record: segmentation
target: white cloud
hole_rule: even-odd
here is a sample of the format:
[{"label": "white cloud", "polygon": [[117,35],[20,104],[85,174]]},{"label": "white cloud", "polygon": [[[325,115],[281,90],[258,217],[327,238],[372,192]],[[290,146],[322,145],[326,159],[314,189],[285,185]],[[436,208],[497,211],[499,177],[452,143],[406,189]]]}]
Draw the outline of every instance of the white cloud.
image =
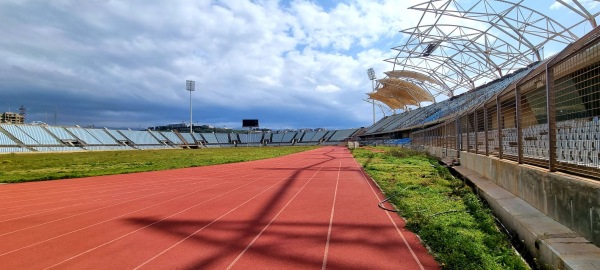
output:
[{"label": "white cloud", "polygon": [[330,93],[337,92],[341,90],[338,86],[330,84],[326,84],[328,85],[319,85],[314,89],[319,92]]},{"label": "white cloud", "polygon": [[[371,121],[371,105],[363,100],[372,88],[365,71],[372,66],[380,79],[393,66],[382,60],[396,56],[390,48],[403,42],[400,30],[416,25],[422,13],[406,9],[423,1],[371,0],[345,0],[325,7],[320,1],[294,0],[288,3],[274,0],[252,1],[248,0],[230,1],[188,0],[166,1],[112,1],[106,0],[84,1],[68,0],[50,1],[0,1],[0,36],[9,38],[0,38],[0,69],[0,108],[27,106],[40,108],[44,106],[64,108],[63,117],[70,113],[75,121],[94,121],[124,125],[118,116],[120,112],[129,119],[134,128],[138,122],[153,124],[176,122],[186,119],[189,93],[185,91],[185,79],[195,80],[197,90],[192,96],[194,105],[202,116],[194,119],[203,123],[233,123],[243,114],[258,114],[264,123],[289,127],[333,127],[348,128],[368,125]],[[332,119],[324,119],[318,115],[330,115]]]},{"label": "white cloud", "polygon": [[401,29],[403,21],[410,24],[417,19],[420,14],[413,13],[408,16],[399,16],[411,5],[419,1],[385,1],[381,2],[365,1],[351,1],[347,3],[340,3],[328,12],[315,3],[306,1],[295,1],[291,3],[292,11],[297,18],[305,34],[301,36],[306,44],[313,48],[330,48],[343,51],[348,50],[353,46],[367,47],[372,45],[383,37],[392,37]]},{"label": "white cloud", "polygon": [[[587,9],[594,9],[600,5],[599,1],[591,0],[580,0],[579,2]],[[557,1],[554,1],[552,5],[551,4],[550,9],[555,10],[563,8],[566,8],[563,4]],[[572,0],[565,0],[564,2],[569,5],[576,7]]]}]

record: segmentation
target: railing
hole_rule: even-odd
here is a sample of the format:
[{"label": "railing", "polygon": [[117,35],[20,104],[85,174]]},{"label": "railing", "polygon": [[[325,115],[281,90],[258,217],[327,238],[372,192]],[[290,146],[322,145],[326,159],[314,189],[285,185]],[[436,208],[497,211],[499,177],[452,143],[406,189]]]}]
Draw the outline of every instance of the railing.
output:
[{"label": "railing", "polygon": [[455,150],[458,158],[461,151],[491,156],[546,168],[551,171],[562,171],[600,178],[600,39],[592,32],[540,66],[521,79],[509,85],[502,91],[482,104],[440,124],[411,134],[412,142],[414,146],[432,146]]}]

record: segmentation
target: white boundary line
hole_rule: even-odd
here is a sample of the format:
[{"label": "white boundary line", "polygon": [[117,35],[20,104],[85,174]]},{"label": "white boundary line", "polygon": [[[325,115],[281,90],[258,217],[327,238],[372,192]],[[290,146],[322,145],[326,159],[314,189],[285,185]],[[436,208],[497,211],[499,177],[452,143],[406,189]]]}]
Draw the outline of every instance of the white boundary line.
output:
[{"label": "white boundary line", "polygon": [[[130,235],[137,232],[152,226],[167,219],[177,215],[204,204],[226,195],[232,192],[262,179],[260,178],[255,180],[228,191],[219,195],[203,201],[194,205],[188,207],[175,213],[165,217],[152,223],[123,235],[122,235],[104,243],[96,246],[78,254],[70,257],[62,261],[48,267],[44,269],[52,268],[81,256],[88,253],[107,245],[117,241]],[[214,220],[210,225],[215,222]],[[197,191],[192,193],[199,192]]]},{"label": "white boundary line", "polygon": [[80,206],[102,202],[102,199],[95,199],[95,200],[84,203],[79,203],[65,206],[47,209],[40,211],[29,211],[21,213],[22,212],[4,215],[0,215],[1,216],[12,216],[22,214],[27,214],[25,215],[16,217],[8,219],[2,220],[0,220],[0,223],[8,222],[9,221],[21,219],[23,218],[37,215],[59,210],[61,209]]},{"label": "white boundary line", "polygon": [[215,223],[227,215],[238,209],[242,206],[253,200],[264,193],[282,182],[291,176],[288,176],[270,186],[256,195],[235,207],[204,226],[190,234],[184,238],[165,249],[161,252],[150,258],[141,264],[133,269],[139,269],[150,262],[174,248],[194,235]]},{"label": "white boundary line", "polygon": [[[136,193],[141,193],[139,192],[147,193],[148,191],[164,189],[165,186],[171,186],[169,185],[162,185],[161,186],[143,189],[139,189],[134,191],[120,193],[101,195],[103,196],[94,196],[80,199],[66,200],[56,201],[45,203],[43,204],[57,203],[61,203],[63,206],[65,202],[78,201],[85,199],[96,199],[89,202],[84,203],[72,204],[56,208],[45,209],[35,213],[42,213],[59,209],[96,203],[99,201],[102,202],[103,200],[101,198],[106,198],[116,197],[122,195]],[[203,184],[205,182],[197,182],[189,181],[191,182],[183,186],[191,186],[199,184]],[[180,190],[181,186],[178,186],[179,189],[171,188],[170,191],[176,191]],[[29,215],[24,216],[10,219],[11,220],[18,219],[24,217],[31,216]],[[8,215],[14,215],[21,214],[21,211],[16,213],[6,214]],[[1,220],[0,223],[4,222],[9,220]],[[154,193],[156,194],[160,194],[165,192]],[[33,211],[27,211],[23,213],[32,212]],[[104,202],[108,200],[104,199]],[[31,204],[27,206],[32,206]]]},{"label": "white boundary line", "polygon": [[[104,188],[110,188],[114,187],[118,190],[125,188],[130,188],[136,186],[157,186],[172,185],[177,183],[189,181],[189,176],[194,176],[194,181],[203,180],[209,180],[213,178],[209,176],[196,177],[197,172],[187,172],[177,177],[177,181],[173,182],[173,179],[162,179],[165,177],[159,177],[161,171],[154,171],[152,172],[142,172],[130,174],[114,175],[96,176],[80,178],[67,179],[44,182],[28,182],[23,184],[34,185],[38,184],[42,186],[35,189],[28,187],[26,191],[18,190],[24,192],[13,192],[8,196],[0,196],[0,198],[8,198],[28,196],[35,196],[31,200],[36,200],[40,199],[39,194],[49,195],[41,199],[56,198],[52,195],[58,195],[62,193],[67,193],[65,197],[70,197],[69,194],[78,194],[82,192],[89,192],[97,190],[104,191],[108,191]],[[235,172],[236,168],[221,168],[220,172]],[[201,172],[205,167],[199,167],[197,168],[184,168],[176,170],[189,170],[194,169]],[[136,181],[125,186],[124,184],[127,181]],[[114,179],[98,180],[101,178],[116,178]],[[137,181],[140,175],[144,181]],[[75,181],[78,183],[69,183]],[[57,187],[60,190],[56,191]]]},{"label": "white boundary line", "polygon": [[287,207],[303,190],[314,178],[315,175],[321,171],[321,169],[326,165],[322,165],[313,175],[296,193],[280,210],[270,221],[256,236],[246,247],[230,264],[226,269],[228,270],[232,268],[239,260],[250,248],[266,230],[274,221]]},{"label": "white boundary line", "polygon": [[[124,187],[137,186],[145,186],[153,184],[168,183],[174,179],[161,179],[157,178],[149,181],[150,177],[143,177],[144,181],[142,182],[137,181],[136,174],[143,174],[143,172],[138,173],[97,176],[67,179],[55,180],[43,182],[28,182],[24,183],[32,186],[45,184],[43,186],[22,188],[18,189],[16,185],[12,193],[8,193],[0,195],[0,199],[6,199],[27,197],[32,200],[39,199],[39,194],[42,193],[49,196],[59,195],[64,193],[68,194],[86,192],[92,192],[96,190],[102,190],[106,188],[111,188],[115,187],[119,189]],[[110,178],[116,178],[114,179],[99,179],[102,178]],[[129,185],[122,185],[126,183]]]},{"label": "white boundary line", "polygon": [[[136,187],[140,185],[126,185],[116,189],[111,189],[95,193],[109,193],[107,194],[96,195],[85,197],[77,197],[75,198],[67,196],[53,197],[42,197],[36,200],[44,200],[48,202],[30,204],[26,205],[19,205],[7,206],[4,208],[0,208],[0,210],[11,210],[30,207],[59,203],[64,203],[74,201],[80,201],[82,200],[113,196],[138,192],[146,190],[160,189],[166,186],[171,187],[175,186],[172,184],[181,184],[181,182],[186,182],[186,186],[197,184],[202,182],[195,181],[192,179],[189,180],[183,180],[171,183],[167,182],[159,185],[141,185],[142,186],[147,187],[142,189],[136,189],[133,191],[124,192],[120,193],[110,193],[110,191],[119,190],[126,190],[132,187]],[[62,199],[66,197],[70,199]]]},{"label": "white boundary line", "polygon": [[[388,211],[385,211],[386,214],[390,221],[393,225],[398,233],[401,237],[405,245],[406,245],[415,261],[416,261],[420,269],[423,270],[425,269],[422,264],[420,260],[418,258],[402,232],[398,227],[396,223],[393,219]],[[377,192],[374,190],[373,185],[369,183],[369,180],[379,188],[379,187],[376,182],[365,174],[363,169],[358,162],[357,162],[355,158],[354,161],[357,167],[360,171],[363,178],[368,185],[375,196],[377,201],[379,202],[379,197],[377,196]]]},{"label": "white boundary line", "polygon": [[341,161],[340,161],[338,169],[338,174],[337,176],[335,189],[333,199],[330,218],[328,231],[323,260],[322,266],[322,270],[326,269],[328,257],[330,242],[332,230],[335,207],[338,189],[339,181],[341,170]]},{"label": "white boundary line", "polygon": [[[18,232],[34,228],[52,223],[63,220],[91,213],[97,211],[123,204],[131,202],[152,196],[160,194],[175,192],[181,191],[174,188],[169,190],[155,193],[148,195],[143,196],[120,202],[106,206],[94,209],[84,212],[69,216],[49,221],[24,228],[20,228],[20,229],[0,234],[0,237],[4,236]],[[219,184],[224,184],[223,182]],[[213,186],[209,186],[208,188]],[[191,193],[186,193],[189,194]]]},{"label": "white boundary line", "polygon": [[[80,231],[102,224],[110,221],[115,220],[124,216],[157,206],[176,199],[187,196],[191,194],[196,193],[215,186],[222,184],[223,183],[217,184],[195,191],[164,201],[160,203],[149,206],[133,211],[123,214],[119,216],[115,217],[84,227],[66,233],[41,241],[7,252],[0,254],[0,257],[19,251],[24,249],[44,243],[64,236]],[[113,206],[108,206],[104,208],[112,207]],[[148,197],[153,195],[148,195]],[[155,195],[157,194],[152,194]]]}]

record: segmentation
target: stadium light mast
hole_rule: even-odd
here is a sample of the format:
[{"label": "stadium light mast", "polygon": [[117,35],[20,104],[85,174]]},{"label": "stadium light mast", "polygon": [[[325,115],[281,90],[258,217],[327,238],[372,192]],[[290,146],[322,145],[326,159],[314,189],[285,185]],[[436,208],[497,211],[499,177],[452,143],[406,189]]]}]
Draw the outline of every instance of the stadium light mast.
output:
[{"label": "stadium light mast", "polygon": [[[375,90],[374,81],[376,79],[374,70],[373,68],[369,68],[367,71],[368,76],[372,83],[372,94]],[[373,119],[373,123],[374,125],[376,121],[375,114],[375,101],[376,100],[372,99],[372,103]]]},{"label": "stadium light mast", "polygon": [[193,132],[192,111],[192,94],[191,96],[192,91],[195,91],[195,81],[191,80],[186,80],[186,90],[190,92],[190,134],[194,133]]}]

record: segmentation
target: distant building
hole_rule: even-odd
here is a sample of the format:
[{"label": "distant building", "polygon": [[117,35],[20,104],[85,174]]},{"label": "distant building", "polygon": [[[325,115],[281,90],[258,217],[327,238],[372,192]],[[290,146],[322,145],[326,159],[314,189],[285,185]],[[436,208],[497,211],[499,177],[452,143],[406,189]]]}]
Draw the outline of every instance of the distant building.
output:
[{"label": "distant building", "polygon": [[10,112],[3,112],[0,119],[0,123],[6,123],[19,124],[23,124],[25,120],[25,117],[22,115],[18,113]]}]

